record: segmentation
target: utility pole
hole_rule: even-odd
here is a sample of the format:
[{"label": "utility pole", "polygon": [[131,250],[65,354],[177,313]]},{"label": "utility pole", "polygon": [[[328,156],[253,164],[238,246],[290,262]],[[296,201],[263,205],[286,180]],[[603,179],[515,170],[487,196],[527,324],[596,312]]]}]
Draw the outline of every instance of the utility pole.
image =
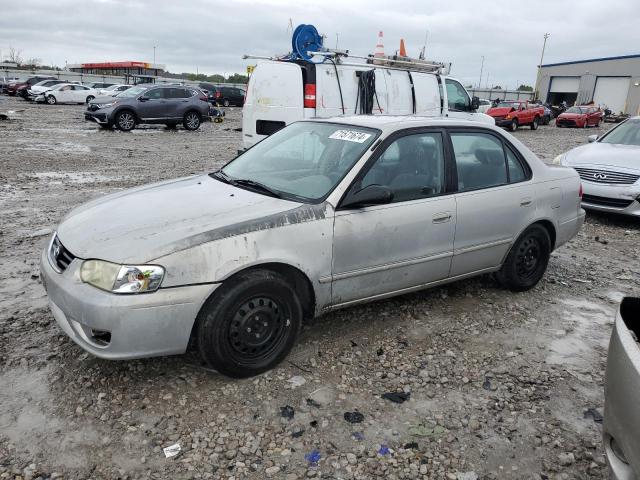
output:
[{"label": "utility pole", "polygon": [[486,58],[483,56],[481,56],[481,64],[480,77],[478,86],[479,90],[481,88],[481,84],[483,73],[484,59]]},{"label": "utility pole", "polygon": [[543,61],[547,41],[548,37],[549,39],[550,33],[545,33],[543,37],[544,39],[541,55],[537,73],[535,86],[534,91],[534,96],[537,100],[538,98],[538,90],[540,71]]},{"label": "utility pole", "polygon": [[156,57],[156,46],[153,46],[153,63],[155,69]]},{"label": "utility pole", "polygon": [[339,35],[340,34],[336,33],[336,46],[335,48],[337,51],[338,47]]}]

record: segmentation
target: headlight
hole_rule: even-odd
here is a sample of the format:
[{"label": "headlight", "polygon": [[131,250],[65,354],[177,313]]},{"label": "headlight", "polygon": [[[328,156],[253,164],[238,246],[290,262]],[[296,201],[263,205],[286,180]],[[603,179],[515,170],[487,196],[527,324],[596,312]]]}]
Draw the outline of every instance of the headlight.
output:
[{"label": "headlight", "polygon": [[110,102],[112,103],[100,104],[95,104],[99,107],[97,108],[108,108],[113,106],[117,104],[117,102]]},{"label": "headlight", "polygon": [[562,162],[566,154],[560,154],[553,159],[551,163],[553,165],[562,165]]},{"label": "headlight", "polygon": [[128,294],[154,292],[159,288],[163,279],[165,271],[163,267],[155,265],[121,265],[99,260],[88,260],[83,262],[80,272],[81,280],[103,290],[117,293]]}]

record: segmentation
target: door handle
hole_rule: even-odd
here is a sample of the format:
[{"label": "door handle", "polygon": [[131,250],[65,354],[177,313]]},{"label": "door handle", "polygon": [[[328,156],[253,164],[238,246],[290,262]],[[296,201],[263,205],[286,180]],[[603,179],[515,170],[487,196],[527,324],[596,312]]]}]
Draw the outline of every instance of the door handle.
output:
[{"label": "door handle", "polygon": [[531,205],[532,203],[532,199],[530,198],[523,198],[521,201],[520,206],[525,207],[527,207]]},{"label": "door handle", "polygon": [[451,213],[447,212],[441,212],[443,213],[438,213],[433,215],[432,220],[433,223],[445,223],[449,221],[452,217]]}]

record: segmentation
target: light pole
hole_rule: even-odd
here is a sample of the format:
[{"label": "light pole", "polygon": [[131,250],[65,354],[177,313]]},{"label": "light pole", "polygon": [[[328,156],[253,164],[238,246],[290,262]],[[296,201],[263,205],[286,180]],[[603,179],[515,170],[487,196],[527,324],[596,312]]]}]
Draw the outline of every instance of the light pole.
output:
[{"label": "light pole", "polygon": [[544,38],[542,50],[536,78],[536,82],[534,90],[534,95],[537,100],[538,98],[538,89],[540,73],[546,47],[547,39],[549,38],[550,34],[551,33],[545,33],[543,37]]},{"label": "light pole", "polygon": [[483,73],[484,59],[486,58],[483,56],[481,56],[482,62],[481,60],[481,64],[480,77],[478,86],[479,90],[481,88],[481,84]]}]

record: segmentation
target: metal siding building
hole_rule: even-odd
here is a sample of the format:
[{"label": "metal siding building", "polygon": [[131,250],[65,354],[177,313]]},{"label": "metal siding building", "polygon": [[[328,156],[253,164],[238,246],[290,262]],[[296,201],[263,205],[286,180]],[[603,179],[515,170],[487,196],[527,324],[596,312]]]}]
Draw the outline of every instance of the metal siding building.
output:
[{"label": "metal siding building", "polygon": [[537,86],[540,98],[544,101],[555,105],[565,101],[569,104],[587,104],[593,101],[597,105],[609,107],[614,113],[622,112],[634,115],[640,114],[640,55],[621,56],[541,65],[538,71]]}]

